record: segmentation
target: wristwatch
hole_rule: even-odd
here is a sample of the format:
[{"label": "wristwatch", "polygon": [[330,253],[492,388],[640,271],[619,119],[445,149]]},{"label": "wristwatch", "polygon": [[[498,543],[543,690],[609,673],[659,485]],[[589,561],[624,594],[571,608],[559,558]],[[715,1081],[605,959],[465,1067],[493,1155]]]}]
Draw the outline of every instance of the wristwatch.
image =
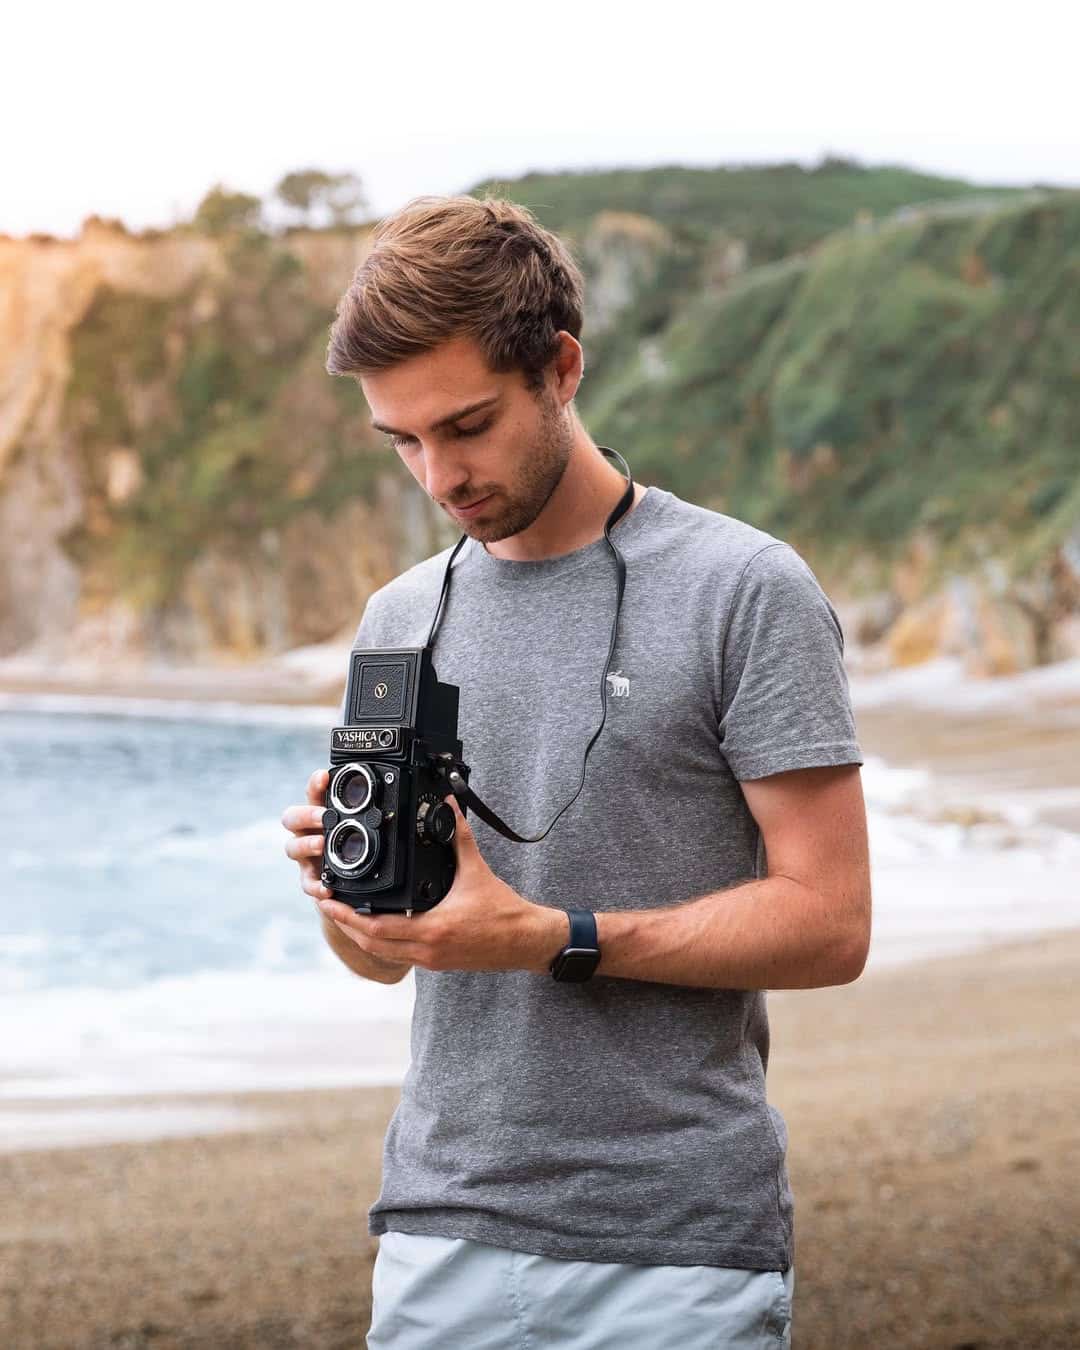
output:
[{"label": "wristwatch", "polygon": [[549,967],[554,980],[568,982],[583,982],[591,977],[599,964],[601,956],[598,941],[597,925],[594,913],[587,910],[570,910],[568,914],[570,929],[569,942],[556,956]]}]

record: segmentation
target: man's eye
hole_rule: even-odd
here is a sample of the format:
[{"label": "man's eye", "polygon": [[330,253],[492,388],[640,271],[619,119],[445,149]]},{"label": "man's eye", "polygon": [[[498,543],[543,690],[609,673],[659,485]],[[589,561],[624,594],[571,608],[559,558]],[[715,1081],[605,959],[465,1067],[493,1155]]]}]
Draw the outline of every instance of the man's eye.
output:
[{"label": "man's eye", "polygon": [[464,437],[478,436],[489,429],[494,419],[489,419],[476,426],[468,429],[460,427],[456,428],[457,434]]},{"label": "man's eye", "polygon": [[[455,434],[461,437],[470,437],[477,436],[487,431],[493,423],[494,419],[489,419],[474,427],[468,428],[458,427],[454,429]],[[393,447],[399,450],[404,448],[414,442],[414,438],[407,436],[392,435],[390,439]]]}]

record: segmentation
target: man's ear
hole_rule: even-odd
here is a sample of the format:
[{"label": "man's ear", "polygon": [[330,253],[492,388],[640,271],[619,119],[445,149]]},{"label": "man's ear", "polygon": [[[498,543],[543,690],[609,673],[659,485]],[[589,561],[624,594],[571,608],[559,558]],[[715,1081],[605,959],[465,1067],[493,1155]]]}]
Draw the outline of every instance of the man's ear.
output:
[{"label": "man's ear", "polygon": [[561,345],[553,360],[556,386],[556,392],[563,404],[570,403],[584,374],[584,359],[582,346],[567,330],[560,330],[558,336]]}]

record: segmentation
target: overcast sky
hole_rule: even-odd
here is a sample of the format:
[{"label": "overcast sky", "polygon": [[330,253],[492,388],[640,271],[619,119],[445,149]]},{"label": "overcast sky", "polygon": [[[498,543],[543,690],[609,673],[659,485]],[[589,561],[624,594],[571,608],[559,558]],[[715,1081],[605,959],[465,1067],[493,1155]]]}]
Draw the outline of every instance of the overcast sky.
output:
[{"label": "overcast sky", "polygon": [[1080,138],[1076,75],[1080,6],[1036,0],[1019,6],[961,2],[771,4],[743,12],[703,0],[649,4],[424,3],[307,3],[55,4],[40,2],[5,14],[0,76],[0,233],[75,235],[88,213],[120,217],[134,229],[187,217],[214,182],[262,196],[289,170],[306,167],[359,174],[375,212],[386,213],[416,194],[464,190],[485,176],[511,177],[532,169],[667,163],[739,164],[796,160],[810,167],[826,152],[956,175],[984,183],[1048,182],[1080,188]]}]

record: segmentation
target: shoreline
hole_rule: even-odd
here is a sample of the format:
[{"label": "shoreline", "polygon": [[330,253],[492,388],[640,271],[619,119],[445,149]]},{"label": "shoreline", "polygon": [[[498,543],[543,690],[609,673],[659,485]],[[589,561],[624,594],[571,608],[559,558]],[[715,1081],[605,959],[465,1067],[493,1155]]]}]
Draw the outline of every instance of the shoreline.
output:
[{"label": "shoreline", "polygon": [[[1073,765],[1080,760],[1080,658],[1011,675],[976,679],[965,677],[958,659],[941,659],[918,666],[865,673],[858,658],[847,669],[857,733],[864,754],[876,756],[890,766],[922,768],[933,774],[944,795],[960,806],[973,802],[1009,817],[1016,798],[1026,820],[1080,833],[1080,786]],[[329,643],[290,652],[274,661],[230,667],[120,667],[110,672],[96,665],[59,671],[13,657],[0,661],[0,712],[131,716],[330,725],[336,723],[346,682],[332,673],[346,668],[348,647]]]},{"label": "shoreline", "polygon": [[[942,960],[982,955],[1080,923],[1080,789],[1073,766],[1080,761],[1080,719],[1069,702],[1053,709],[963,713],[923,707],[917,719],[873,696],[855,710],[863,753],[887,768],[918,769],[910,785],[867,773],[864,784],[875,823],[875,938],[864,980]],[[347,987],[353,977],[334,966],[338,979],[307,989],[300,974],[273,995],[295,1005],[334,1004],[289,1033],[296,1046],[253,1028],[250,1017],[229,1021],[217,984],[235,982],[236,975],[206,976],[195,991],[176,979],[133,991],[58,990],[52,999],[30,992],[16,1011],[29,1036],[34,1022],[82,1025],[91,1045],[84,1055],[70,1037],[55,1049],[46,1071],[31,1064],[0,1078],[0,1153],[15,1151],[29,1138],[47,1138],[55,1148],[183,1136],[192,1131],[227,1133],[248,1127],[254,1104],[280,1091],[287,1102],[299,1090],[292,1077],[297,1072],[315,1087],[348,1091],[374,1084],[391,1087],[401,1079],[407,1060],[408,1008],[394,1006],[401,1023],[385,1030],[397,1049],[355,1074],[341,1055],[331,1063],[322,1050],[335,1019],[343,1026],[387,1016]],[[86,709],[80,696],[27,696],[45,710],[57,699],[70,711],[116,711],[141,717],[151,703],[157,715],[322,723],[333,719],[335,709],[322,705],[257,703],[249,708],[213,701],[103,699]],[[247,1066],[249,1079],[225,1098],[216,1091],[220,1078],[199,1061],[184,1062],[200,1035],[209,1034],[208,1016],[218,1020],[216,1033]],[[152,1004],[165,1057],[153,1073],[114,1039],[114,1026],[136,1025]],[[239,997],[255,1008],[268,1002],[268,990],[253,986]],[[210,1003],[202,1020],[184,1009],[191,998]]]},{"label": "shoreline", "polygon": [[[400,1022],[373,1022],[360,1018],[360,1027],[381,1026],[400,1037],[405,1056],[400,1073],[359,1071],[355,1081],[319,1082],[320,1069],[312,1065],[313,1084],[262,1085],[228,1088],[170,1088],[163,1085],[115,1091],[0,1095],[0,1120],[23,1120],[28,1130],[38,1122],[46,1136],[42,1143],[11,1142],[16,1131],[0,1129],[0,1158],[26,1154],[132,1145],[208,1135],[260,1133],[296,1127],[360,1092],[399,1092],[408,1061],[409,1017]],[[780,1019],[807,997],[825,1001],[841,1002],[843,990],[859,989],[859,999],[893,999],[896,986],[911,984],[937,985],[947,980],[969,980],[978,968],[1013,969],[1057,964],[1062,950],[1074,950],[1080,965],[1080,922],[973,946],[869,967],[851,985],[827,985],[816,990],[767,990],[770,1020],[778,1007]],[[770,1074],[786,1052],[781,1045],[772,1052]],[[115,1130],[109,1127],[109,1115],[116,1118]],[[75,1133],[84,1121],[86,1134]],[[358,990],[370,991],[365,980]],[[65,1132],[65,1117],[73,1123]]]},{"label": "shoreline", "polygon": [[[0,659],[0,697],[15,700],[45,696],[97,699],[168,700],[203,703],[245,701],[289,706],[339,707],[345,684],[350,644],[336,641],[292,650],[277,657],[248,662],[206,664],[123,661],[60,665],[35,658],[15,656]],[[966,675],[959,658],[937,658],[911,667],[872,668],[854,642],[848,642],[846,665],[855,712],[886,711],[900,707],[965,715],[1006,714],[1020,707],[1025,716],[1062,716],[1080,724],[1080,657],[1007,675],[976,677]]]},{"label": "shoreline", "polygon": [[[975,953],[868,972],[849,986],[770,993],[769,1097],[789,1126],[788,1163],[796,1204],[796,1344],[810,1347],[1067,1347],[1080,1339],[1080,1267],[1074,1236],[1080,1229],[1080,1078],[1069,1070],[1080,1049],[1080,927]],[[398,1095],[396,1087],[264,1093],[199,1093],[187,1101],[250,1112],[241,1128],[147,1141],[22,1150],[0,1155],[0,1184],[6,1199],[0,1229],[5,1276],[0,1311],[1,1343],[29,1347],[329,1347],[362,1344],[376,1241],[366,1235],[366,1209],[377,1195],[383,1134]]]},{"label": "shoreline", "polygon": [[[13,703],[44,698],[114,701],[118,700],[232,704],[245,702],[290,707],[313,706],[338,707],[345,685],[344,675],[339,679],[313,679],[304,673],[263,666],[213,667],[179,666],[167,669],[120,668],[111,673],[96,667],[85,672],[28,667],[22,671],[0,664],[0,698]],[[341,668],[345,670],[347,651],[341,656]]]}]

